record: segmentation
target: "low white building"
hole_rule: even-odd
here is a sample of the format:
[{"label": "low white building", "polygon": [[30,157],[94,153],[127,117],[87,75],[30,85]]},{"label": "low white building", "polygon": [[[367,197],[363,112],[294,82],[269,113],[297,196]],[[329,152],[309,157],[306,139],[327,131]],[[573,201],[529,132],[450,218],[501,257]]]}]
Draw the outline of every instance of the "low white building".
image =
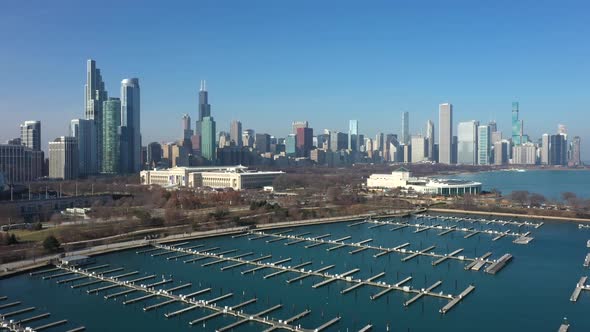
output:
[{"label": "low white building", "polygon": [[145,185],[159,185],[163,187],[194,187],[227,188],[231,188],[235,190],[239,190],[257,188],[272,185],[275,178],[285,173],[281,171],[254,171],[240,165],[241,166],[201,167],[177,167],[161,170],[153,170],[143,171],[140,173],[141,183]]},{"label": "low white building", "polygon": [[410,171],[404,168],[401,168],[394,171],[390,174],[372,174],[367,180],[367,188],[370,190],[384,190],[400,188],[405,191],[412,191],[417,193],[447,196],[454,196],[468,194],[477,194],[481,192],[482,183],[462,180],[427,178],[412,177]]}]

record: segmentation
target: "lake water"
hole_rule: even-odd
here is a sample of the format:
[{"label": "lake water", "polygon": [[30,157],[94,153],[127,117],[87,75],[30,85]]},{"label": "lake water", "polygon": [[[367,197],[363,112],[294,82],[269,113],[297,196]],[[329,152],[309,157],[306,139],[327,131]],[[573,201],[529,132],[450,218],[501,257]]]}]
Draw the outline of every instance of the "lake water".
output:
[{"label": "lake water", "polygon": [[502,194],[507,195],[516,190],[525,190],[534,193],[538,193],[552,199],[560,199],[563,192],[572,192],[577,194],[581,198],[590,199],[590,172],[583,170],[526,170],[525,172],[507,171],[501,171],[474,173],[466,173],[448,176],[450,178],[463,179],[477,181],[483,183],[483,189],[488,191],[494,189],[499,190]]},{"label": "lake water", "polygon": [[[255,252],[249,259],[272,253],[271,262],[286,258],[293,258],[287,265],[295,265],[301,262],[312,261],[308,269],[318,269],[323,266],[335,264],[330,273],[340,273],[359,268],[353,278],[367,278],[382,272],[387,274],[378,280],[393,284],[409,276],[414,278],[407,284],[415,288],[425,288],[440,280],[444,283],[435,290],[450,294],[458,294],[472,283],[477,289],[443,316],[438,311],[449,301],[426,296],[406,308],[402,304],[414,295],[393,291],[374,301],[368,298],[381,290],[371,286],[363,286],[343,295],[339,292],[353,284],[339,281],[320,288],[311,288],[322,278],[314,276],[288,285],[285,281],[299,275],[291,272],[267,279],[262,278],[275,270],[268,269],[245,275],[239,273],[253,267],[248,265],[225,271],[219,269],[233,263],[225,263],[203,267],[204,261],[186,264],[180,260],[167,260],[171,255],[156,257],[131,250],[98,256],[96,264],[111,264],[109,268],[124,267],[126,271],[140,271],[140,275],[155,274],[174,278],[174,283],[160,287],[168,288],[189,282],[194,286],[181,292],[185,294],[210,286],[214,290],[197,298],[210,299],[232,291],[234,297],[221,301],[219,305],[235,305],[253,297],[259,298],[257,302],[244,308],[244,312],[255,313],[278,304],[283,304],[282,308],[267,315],[282,320],[310,308],[311,314],[296,322],[306,328],[315,328],[339,315],[343,319],[325,331],[356,331],[371,322],[375,331],[417,331],[556,331],[566,316],[572,325],[571,331],[590,331],[590,292],[584,290],[576,304],[568,299],[581,276],[590,275],[590,271],[581,265],[589,250],[585,244],[590,237],[590,229],[579,229],[575,223],[547,222],[540,228],[495,225],[410,218],[411,222],[497,230],[530,231],[535,239],[528,245],[515,245],[511,236],[492,242],[493,235],[481,234],[464,239],[466,233],[457,231],[439,237],[440,230],[429,230],[418,233],[410,227],[390,232],[391,226],[370,228],[371,223],[348,227],[349,223],[327,224],[294,228],[292,235],[310,231],[309,237],[331,233],[329,240],[352,235],[349,243],[372,239],[371,245],[393,247],[409,241],[409,249],[420,249],[436,244],[435,252],[445,254],[464,247],[463,256],[474,257],[492,251],[491,259],[496,259],[509,252],[514,256],[513,260],[495,276],[481,271],[464,271],[464,261],[450,260],[432,267],[433,257],[422,257],[402,263],[403,254],[391,253],[375,259],[376,250],[367,250],[351,256],[349,247],[327,252],[331,244],[305,249],[309,242],[286,246],[286,241],[267,243],[269,239],[249,240],[250,236],[233,239],[229,236],[195,240],[183,247],[200,244],[209,247],[220,247],[219,251],[238,249],[236,253]],[[236,321],[236,318],[220,316],[209,321],[204,325],[190,326],[187,322],[212,313],[207,310],[195,310],[167,320],[163,314],[183,308],[184,304],[177,303],[144,313],[143,307],[165,300],[156,298],[130,305],[122,305],[123,300],[143,296],[137,292],[118,299],[104,299],[103,295],[120,292],[123,288],[115,288],[91,296],[85,291],[98,285],[75,289],[70,288],[71,283],[57,285],[56,280],[71,278],[71,275],[49,280],[23,274],[0,281],[0,296],[9,296],[4,302],[22,301],[23,305],[14,308],[0,309],[3,313],[30,306],[37,306],[37,311],[13,317],[19,319],[50,311],[52,317],[29,325],[36,326],[61,319],[69,319],[69,324],[46,331],[64,331],[82,325],[90,331],[212,331]],[[261,331],[267,327],[256,323],[249,323],[236,327],[235,331]]]}]

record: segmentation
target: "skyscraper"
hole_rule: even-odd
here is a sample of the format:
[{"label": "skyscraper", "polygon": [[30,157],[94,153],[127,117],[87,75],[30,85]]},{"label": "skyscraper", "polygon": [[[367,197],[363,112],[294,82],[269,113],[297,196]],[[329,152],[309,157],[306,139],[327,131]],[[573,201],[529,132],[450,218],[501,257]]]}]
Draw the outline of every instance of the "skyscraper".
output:
[{"label": "skyscraper", "polygon": [[78,150],[76,137],[63,136],[56,138],[53,142],[49,142],[49,177],[52,178],[68,180],[77,178],[79,169]]},{"label": "skyscraper", "polygon": [[572,141],[571,156],[571,157],[568,164],[575,167],[580,166],[582,165],[581,158],[581,139],[579,136],[575,136]]},{"label": "skyscraper", "polygon": [[412,135],[411,138],[411,143],[410,147],[411,151],[410,156],[410,160],[405,160],[406,162],[410,162],[415,163],[422,162],[426,159],[427,147],[427,141],[425,137],[421,135]]},{"label": "skyscraper", "polygon": [[96,147],[97,147],[96,141],[97,137],[95,123],[93,120],[79,119],[72,119],[70,126],[70,136],[76,138],[77,142],[79,166],[78,165],[80,175],[88,175],[98,173],[96,168],[98,164],[97,159]]},{"label": "skyscraper", "polygon": [[233,120],[231,123],[230,130],[230,138],[232,145],[233,145],[240,148],[243,146],[242,127],[242,123],[241,122],[237,120]]},{"label": "skyscraper", "polygon": [[434,155],[435,135],[434,123],[430,120],[428,120],[426,126],[426,141],[427,147],[426,156],[429,161],[435,161]]},{"label": "skyscraper", "polygon": [[563,134],[558,134],[554,135],[550,135],[549,139],[550,143],[549,148],[549,163],[552,165],[566,165],[567,161],[567,145],[566,136]]},{"label": "skyscraper", "polygon": [[297,153],[297,138],[296,134],[290,134],[286,137],[285,142],[285,152],[288,157],[296,157]]},{"label": "skyscraper", "polygon": [[162,156],[162,147],[160,143],[156,142],[153,142],[147,145],[147,156],[146,161],[148,170],[149,168],[155,167],[161,162]]},{"label": "skyscraper", "polygon": [[121,86],[121,141],[125,143],[121,145],[121,172],[126,173],[135,173],[141,171],[141,151],[140,114],[140,88],[138,78],[122,79]]},{"label": "skyscraper", "polygon": [[36,151],[24,146],[19,142],[10,142],[7,144],[0,144],[0,172],[3,176],[6,184],[22,183],[36,180],[42,176],[44,160],[44,154],[42,150]]},{"label": "skyscraper", "polygon": [[544,165],[549,165],[550,163],[550,135],[546,133],[542,135],[541,142],[541,151],[540,155],[541,159],[541,164]]},{"label": "skyscraper", "polygon": [[[120,98],[111,98],[103,103],[103,140],[102,167],[101,172],[108,174],[116,174],[127,171],[121,169],[122,165],[121,137],[123,132],[128,129],[121,127],[121,111],[122,107]],[[128,144],[126,136],[125,139],[125,145]],[[129,146],[123,146],[128,150]]]},{"label": "skyscraper", "polygon": [[479,124],[476,120],[470,120],[472,121],[461,122],[458,124],[457,161],[458,164],[475,165],[477,161],[477,128]]},{"label": "skyscraper", "polygon": [[490,127],[487,125],[479,125],[478,128],[477,137],[478,141],[477,146],[477,165],[489,165],[491,158],[491,146]]},{"label": "skyscraper", "polygon": [[308,128],[309,126],[309,125],[308,121],[293,121],[292,124],[292,133],[295,134],[297,133],[297,129],[300,128]]},{"label": "skyscraper", "polygon": [[201,135],[202,128],[201,123],[205,117],[211,116],[211,106],[208,102],[208,92],[206,89],[206,81],[202,79],[201,83],[199,93],[198,118],[196,124],[195,134]]},{"label": "skyscraper", "polygon": [[522,143],[523,129],[523,124],[521,120],[519,120],[519,103],[517,102],[513,102],[512,105],[512,142],[514,145],[518,145],[524,143],[523,141]]},{"label": "skyscraper", "polygon": [[349,123],[348,147],[348,149],[356,153],[359,149],[360,143],[359,139],[358,126],[358,120],[350,120]]},{"label": "skyscraper", "polygon": [[214,163],[216,158],[216,124],[213,117],[209,116],[202,117],[201,126],[201,153],[204,158]]},{"label": "skyscraper", "polygon": [[93,120],[95,123],[95,132],[96,138],[95,140],[96,148],[91,149],[96,152],[96,164],[92,168],[97,171],[101,169],[100,164],[102,160],[103,145],[102,112],[103,102],[107,100],[108,95],[101,75],[100,69],[96,67],[96,62],[90,58],[87,62],[87,79],[85,87],[85,118],[88,120]]},{"label": "skyscraper", "polygon": [[448,103],[444,103],[439,105],[439,163],[448,164],[452,164],[452,148],[453,132],[452,128],[453,118],[453,108],[452,104]]},{"label": "skyscraper", "polygon": [[183,114],[182,119],[183,136],[182,136],[184,141],[190,141],[191,137],[193,134],[193,132],[191,128],[191,119],[189,115],[187,114]]},{"label": "skyscraper", "polygon": [[410,144],[409,124],[409,112],[403,112],[402,115],[402,131],[401,135],[402,143],[406,145]]},{"label": "skyscraper", "polygon": [[313,144],[313,129],[306,127],[304,128],[297,128],[296,136],[297,140],[297,149],[301,157],[309,157]]},{"label": "skyscraper", "polygon": [[497,165],[504,165],[508,162],[508,157],[509,141],[505,140],[501,140],[494,143],[494,164]]},{"label": "skyscraper", "polygon": [[21,144],[35,151],[41,151],[41,125],[40,121],[26,121],[20,125],[21,135]]}]

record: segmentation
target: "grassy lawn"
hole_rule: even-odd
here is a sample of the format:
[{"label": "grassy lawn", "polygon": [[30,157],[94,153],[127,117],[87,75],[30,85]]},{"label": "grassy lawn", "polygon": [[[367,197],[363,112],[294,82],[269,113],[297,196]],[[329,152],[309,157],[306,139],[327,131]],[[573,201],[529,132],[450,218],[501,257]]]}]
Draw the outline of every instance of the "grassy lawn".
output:
[{"label": "grassy lawn", "polygon": [[44,240],[47,236],[55,233],[55,229],[49,228],[51,229],[45,229],[36,231],[24,230],[12,230],[8,233],[14,234],[19,241],[26,242],[40,242]]}]

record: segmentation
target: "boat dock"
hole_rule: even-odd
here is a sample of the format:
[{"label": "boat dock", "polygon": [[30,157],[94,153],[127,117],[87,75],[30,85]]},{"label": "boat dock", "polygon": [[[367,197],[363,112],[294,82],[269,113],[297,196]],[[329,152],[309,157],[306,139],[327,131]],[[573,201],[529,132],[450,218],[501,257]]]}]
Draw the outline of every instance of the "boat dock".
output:
[{"label": "boat dock", "polygon": [[[383,289],[388,289],[405,292],[406,293],[423,294],[419,296],[430,296],[443,299],[453,300],[456,296],[441,293],[436,293],[431,290],[438,286],[443,282],[438,282],[430,288],[425,290],[418,290],[406,285],[402,287],[402,283],[409,281],[411,277],[406,278],[405,280],[397,284],[389,284],[385,282],[377,282],[373,280],[383,275],[379,274],[366,280],[353,278],[351,275],[359,271],[359,269],[354,269],[344,273],[338,274],[331,274],[324,271],[335,267],[332,265],[323,267],[314,271],[280,265],[276,262],[274,264],[257,262],[241,258],[221,257],[217,254],[213,253],[202,253],[196,251],[192,253],[199,256],[203,255],[210,256],[220,261],[224,261],[235,265],[241,263],[245,263],[242,265],[249,265],[255,268],[261,267],[274,269],[280,271],[285,271],[298,274],[298,276],[286,281],[288,283],[292,283],[313,276],[322,278],[324,280],[313,285],[312,288],[318,288],[338,280],[354,285],[361,284]],[[153,245],[173,252],[185,252],[183,248],[167,245]],[[450,258],[454,258],[452,255]]]},{"label": "boat dock", "polygon": [[577,301],[579,297],[582,290],[590,290],[590,287],[586,285],[585,284],[588,278],[587,276],[582,276],[584,277],[581,277],[574,290],[570,298],[570,301],[575,302]]},{"label": "boat dock", "polygon": [[497,260],[488,266],[485,270],[485,272],[491,274],[495,274],[505,267],[506,264],[512,259],[512,255],[510,254],[505,254]]},{"label": "boat dock", "polygon": [[[29,325],[29,323],[33,323],[44,320],[52,315],[47,312],[27,317],[15,318],[13,317],[33,312],[38,309],[35,307],[25,307],[23,308],[16,308],[12,311],[0,313],[0,330],[4,331],[17,332],[40,331],[54,327],[67,324],[69,320],[65,319],[50,322],[42,323],[42,325]],[[0,306],[0,309],[11,308],[22,305],[22,301],[14,301]],[[32,273],[31,276],[55,272],[61,269],[51,269]],[[80,326],[67,331],[85,331],[85,326]],[[2,296],[0,300],[8,300],[8,297]]]},{"label": "boat dock", "polygon": [[[419,293],[409,300],[405,302],[404,303],[403,305],[407,307],[425,295],[429,293],[434,289],[442,284],[442,281],[439,280],[425,290],[424,289],[419,292]],[[455,297],[454,299],[450,301],[452,301],[456,299]]]},{"label": "boat dock", "polygon": [[585,267],[589,267],[590,265],[590,253],[588,253],[585,258],[583,265]]},{"label": "boat dock", "polygon": [[443,262],[452,257],[453,257],[464,250],[463,248],[459,249],[458,249],[450,253],[450,254],[438,259],[438,260],[432,262],[432,265],[435,266]]},{"label": "boat dock", "polygon": [[469,217],[462,217],[450,215],[441,216],[437,215],[421,214],[423,215],[416,215],[417,218],[425,218],[431,220],[444,220],[456,222],[482,223],[487,225],[492,224],[496,224],[504,226],[509,225],[520,227],[524,227],[524,226],[536,228],[540,227],[545,223],[541,222],[537,222],[523,221],[522,222],[518,221],[508,220],[492,219]]},{"label": "boat dock", "polygon": [[451,301],[441,309],[440,308],[440,313],[444,314],[447,312],[458,303],[465,297],[471,293],[475,288],[473,285],[469,285],[466,289]]},{"label": "boat dock", "polygon": [[[198,324],[212,318],[221,315],[232,316],[239,319],[234,326],[241,325],[241,322],[256,322],[277,329],[289,331],[308,332],[319,331],[325,325],[334,321],[334,318],[316,329],[307,329],[292,325],[288,322],[271,318],[265,315],[282,307],[282,304],[276,305],[258,313],[252,314],[245,313],[241,308],[255,301],[254,299],[249,300],[233,306],[218,306],[216,302],[232,297],[232,293],[225,294],[213,299],[207,300],[196,300],[194,296],[208,292],[210,289],[201,290],[191,294],[185,295],[180,294],[176,295],[172,293],[173,289],[187,288],[187,284],[174,287],[167,290],[157,289],[148,285],[141,285],[135,284],[129,281],[121,281],[114,277],[108,277],[79,268],[62,265],[57,265],[58,269],[75,274],[83,275],[91,279],[110,284],[107,287],[113,286],[123,288],[127,291],[131,290],[144,293],[144,295],[133,300],[124,301],[126,304],[139,302],[154,297],[160,297],[165,299],[165,301],[144,308],[144,311],[149,311],[174,303],[182,303],[189,306],[179,310],[165,314],[165,317],[173,317],[178,316],[198,308],[211,310],[213,314],[189,322],[190,325]],[[61,324],[65,324],[68,321],[59,321],[40,327],[47,328]],[[233,327],[225,327],[225,331]],[[163,245],[160,249],[167,249]],[[36,331],[40,328],[32,328]]]}]

